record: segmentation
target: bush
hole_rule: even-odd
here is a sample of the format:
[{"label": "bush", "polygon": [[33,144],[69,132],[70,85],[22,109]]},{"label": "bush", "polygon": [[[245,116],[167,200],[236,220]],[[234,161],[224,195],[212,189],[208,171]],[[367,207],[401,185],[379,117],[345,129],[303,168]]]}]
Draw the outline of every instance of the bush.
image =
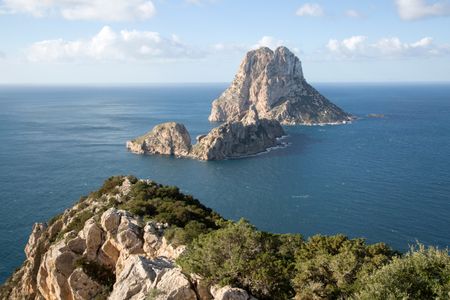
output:
[{"label": "bush", "polygon": [[60,240],[64,235],[64,234],[73,230],[77,233],[82,230],[86,221],[91,218],[94,214],[92,211],[86,210],[77,214],[66,227],[66,228],[59,233],[56,239],[56,240]]},{"label": "bush", "polygon": [[99,199],[102,195],[107,194],[117,194],[118,192],[117,186],[118,186],[122,185],[124,178],[124,176],[113,176],[104,181],[104,183],[101,188],[97,191],[93,193],[94,197]]},{"label": "bush", "polygon": [[172,242],[177,245],[185,244],[189,243],[200,234],[208,232],[211,229],[215,229],[220,228],[218,224],[224,220],[219,215],[203,205],[196,199],[189,195],[182,194],[177,187],[165,186],[150,182],[138,181],[132,186],[126,202],[117,206],[141,217],[145,220],[155,220],[159,222],[170,224],[172,227],[165,232],[165,236]]},{"label": "bush", "polygon": [[173,226],[169,228],[164,231],[164,235],[169,242],[176,246],[183,245],[188,245],[196,238],[200,235],[211,231],[211,229],[206,227],[206,225],[197,221],[193,220],[188,222],[184,228]]},{"label": "bush", "polygon": [[300,248],[296,256],[296,267],[297,273],[293,281],[296,292],[296,299],[338,299],[350,297],[359,286],[359,278],[364,274],[368,274],[383,265],[389,262],[391,258],[395,253],[388,247],[384,244],[376,244],[367,246],[363,239],[349,239],[343,235],[329,236],[329,237],[318,235],[312,237],[305,243]]},{"label": "bush", "polygon": [[376,271],[370,276],[366,276],[363,280],[362,288],[355,298],[360,299],[375,300],[380,299],[450,299],[450,259],[448,250],[441,250],[431,247],[427,249],[422,245],[419,244],[416,248],[412,248],[409,253],[402,257],[395,257],[391,263]]},{"label": "bush", "polygon": [[[229,222],[224,228],[201,235],[194,241],[177,261],[185,271],[199,274],[211,283],[223,285],[230,285],[244,288],[254,295],[262,299],[285,299],[290,298],[295,294],[289,282],[293,275],[293,261],[294,253],[289,249],[296,249],[302,242],[300,235],[291,235],[289,239],[285,236],[275,235],[259,231],[245,221],[241,220],[236,223]],[[285,247],[283,243],[289,240],[293,244],[289,247]]]}]

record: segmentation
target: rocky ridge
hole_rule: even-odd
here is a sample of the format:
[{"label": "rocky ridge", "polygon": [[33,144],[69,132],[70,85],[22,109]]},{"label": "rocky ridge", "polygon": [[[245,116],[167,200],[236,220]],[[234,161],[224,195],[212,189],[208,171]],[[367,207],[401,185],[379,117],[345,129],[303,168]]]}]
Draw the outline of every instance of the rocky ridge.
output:
[{"label": "rocky ridge", "polygon": [[[127,177],[112,177],[100,191],[92,194],[47,223],[36,223],[25,248],[26,258],[24,263],[0,289],[0,299],[61,299],[65,300],[100,299],[122,300],[129,299],[187,299],[250,299],[250,295],[245,290],[228,287],[210,286],[202,281],[201,277],[194,274],[185,274],[176,264],[175,260],[185,249],[185,245],[174,245],[164,235],[171,225],[153,220],[144,220],[140,216],[118,207],[134,200],[130,196],[130,190],[137,185],[154,187],[157,192],[159,187],[150,181],[140,181]],[[160,187],[162,193],[168,188]]]},{"label": "rocky ridge", "polygon": [[191,145],[191,140],[189,134],[184,125],[173,122],[164,123],[156,126],[148,133],[131,141],[127,141],[126,146],[130,151],[139,154],[153,154],[174,155],[178,157],[185,157],[203,160],[219,160],[231,158],[237,158],[255,154],[266,151],[269,148],[279,145],[278,137],[279,138],[286,134],[278,121],[259,118],[257,110],[252,106],[243,118],[229,121],[213,129],[206,135],[198,136],[196,145]]},{"label": "rocky ridge", "polygon": [[221,94],[219,98],[213,101],[209,121],[220,122],[238,118],[245,114],[251,106],[255,107],[261,118],[277,120],[283,124],[290,125],[301,124],[305,125],[324,124],[342,124],[351,120],[352,116],[333,104],[305,81],[300,60],[286,47],[279,47],[274,51],[266,47],[255,50],[249,51],[244,58],[234,79],[230,86]]}]

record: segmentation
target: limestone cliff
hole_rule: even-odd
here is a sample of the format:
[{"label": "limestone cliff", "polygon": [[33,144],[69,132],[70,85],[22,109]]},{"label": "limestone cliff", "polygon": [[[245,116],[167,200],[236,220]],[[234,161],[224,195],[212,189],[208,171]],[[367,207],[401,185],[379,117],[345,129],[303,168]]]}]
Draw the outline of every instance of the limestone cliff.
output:
[{"label": "limestone cliff", "polygon": [[238,120],[231,120],[211,130],[207,135],[199,136],[195,145],[191,146],[189,134],[183,124],[174,123],[166,123],[155,126],[151,132],[134,140],[127,142],[127,148],[134,153],[143,154],[157,154],[174,155],[180,157],[187,157],[202,160],[219,160],[231,158],[238,158],[266,151],[267,149],[279,145],[278,139],[284,135],[284,131],[279,122],[275,120],[260,119],[256,109],[253,107],[249,109],[244,117]]},{"label": "limestone cliff", "polygon": [[254,105],[261,118],[277,120],[283,124],[303,124],[307,125],[318,124],[336,124],[348,122],[353,117],[332,103],[305,81],[300,60],[285,47],[279,47],[274,51],[265,47],[248,52],[242,62],[238,72],[230,86],[221,94],[219,98],[213,101],[212,108],[209,120],[215,122],[227,121],[235,118],[239,118],[247,112],[250,106]]},{"label": "limestone cliff", "polygon": [[133,152],[140,154],[157,154],[181,156],[187,156],[191,149],[191,140],[188,132],[184,125],[173,122],[167,122],[156,126],[148,133],[131,141],[127,141],[127,147]]},{"label": "limestone cliff", "polygon": [[265,151],[269,148],[276,146],[279,143],[277,139],[281,137],[285,134],[283,129],[278,121],[263,119],[259,119],[256,109],[251,108],[245,117],[239,121],[235,121],[227,122],[213,129],[205,137],[201,138],[199,142],[193,146],[191,156],[203,160],[217,160],[229,158],[234,158],[256,154]]},{"label": "limestone cliff", "polygon": [[[151,212],[146,212],[146,220],[139,211],[133,210],[131,203],[139,203],[139,191],[146,189],[147,195],[154,194],[156,203],[160,197],[166,197],[162,206],[167,205],[169,195],[178,201],[172,204],[179,208],[182,202],[192,200],[174,190],[149,181],[120,176],[110,178],[99,191],[81,199],[77,204],[49,222],[35,224],[25,249],[26,259],[22,266],[16,271],[0,289],[0,299],[22,299],[73,300],[104,299],[119,300],[170,299],[174,300],[249,299],[250,295],[246,291],[229,287],[218,288],[202,281],[200,276],[193,274],[186,274],[176,265],[175,260],[185,249],[184,245],[176,245],[164,236],[167,231],[173,230],[173,226],[150,218]],[[197,203],[196,209],[204,212],[202,222],[211,222],[211,218],[221,219],[208,209]],[[129,208],[132,212],[122,208]]]}]

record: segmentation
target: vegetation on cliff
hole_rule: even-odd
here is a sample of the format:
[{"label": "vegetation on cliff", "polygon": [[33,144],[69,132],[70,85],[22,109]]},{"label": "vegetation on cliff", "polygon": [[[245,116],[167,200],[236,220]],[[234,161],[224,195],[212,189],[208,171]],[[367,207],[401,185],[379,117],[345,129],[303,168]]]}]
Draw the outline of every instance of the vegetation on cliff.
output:
[{"label": "vegetation on cliff", "polygon": [[[403,256],[382,243],[367,245],[363,239],[350,239],[342,235],[328,236],[317,235],[305,240],[298,234],[276,234],[260,231],[245,220],[235,222],[226,220],[191,196],[181,193],[178,188],[159,184],[149,180],[139,180],[132,176],[116,176],[108,179],[100,189],[81,199],[74,206],[48,222],[35,227],[26,248],[27,259],[24,264],[0,289],[0,299],[34,299],[42,297],[41,292],[50,292],[35,280],[44,263],[44,275],[51,271],[48,264],[54,252],[58,255],[71,255],[74,259],[65,266],[68,275],[79,276],[91,287],[90,294],[105,297],[111,292],[120,295],[127,286],[127,279],[119,273],[125,269],[153,263],[149,259],[164,247],[161,234],[174,247],[186,245],[185,251],[175,260],[184,273],[176,275],[180,283],[185,281],[184,289],[195,295],[191,288],[199,277],[208,288],[217,285],[241,288],[261,299],[450,299],[450,257],[448,251],[419,245]],[[73,292],[82,293],[84,288],[76,285],[77,280],[69,280],[67,288]],[[142,292],[150,294],[148,278],[138,279],[147,284],[138,288]],[[112,260],[97,254],[101,252],[116,258]],[[60,254],[50,249],[60,249],[67,252]],[[164,267],[168,275],[177,273]],[[117,256],[124,254],[123,259],[117,260]],[[219,299],[211,292],[213,299]],[[127,261],[126,257],[134,258]]]}]

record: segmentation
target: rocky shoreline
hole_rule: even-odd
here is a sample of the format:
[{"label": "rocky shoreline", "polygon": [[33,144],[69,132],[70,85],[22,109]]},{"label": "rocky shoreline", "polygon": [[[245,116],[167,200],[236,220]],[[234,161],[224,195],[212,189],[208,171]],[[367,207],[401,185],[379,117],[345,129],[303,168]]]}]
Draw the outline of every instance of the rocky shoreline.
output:
[{"label": "rocky shoreline", "polygon": [[183,124],[172,122],[165,123],[157,125],[148,133],[131,141],[127,141],[126,146],[131,152],[138,154],[153,154],[170,155],[178,157],[191,158],[205,161],[241,158],[264,152],[270,148],[280,145],[278,139],[286,134],[278,121],[263,119],[259,119],[258,112],[254,109],[250,109],[242,119],[229,121],[211,130],[208,134],[197,137],[197,143],[192,146],[189,133]]}]

